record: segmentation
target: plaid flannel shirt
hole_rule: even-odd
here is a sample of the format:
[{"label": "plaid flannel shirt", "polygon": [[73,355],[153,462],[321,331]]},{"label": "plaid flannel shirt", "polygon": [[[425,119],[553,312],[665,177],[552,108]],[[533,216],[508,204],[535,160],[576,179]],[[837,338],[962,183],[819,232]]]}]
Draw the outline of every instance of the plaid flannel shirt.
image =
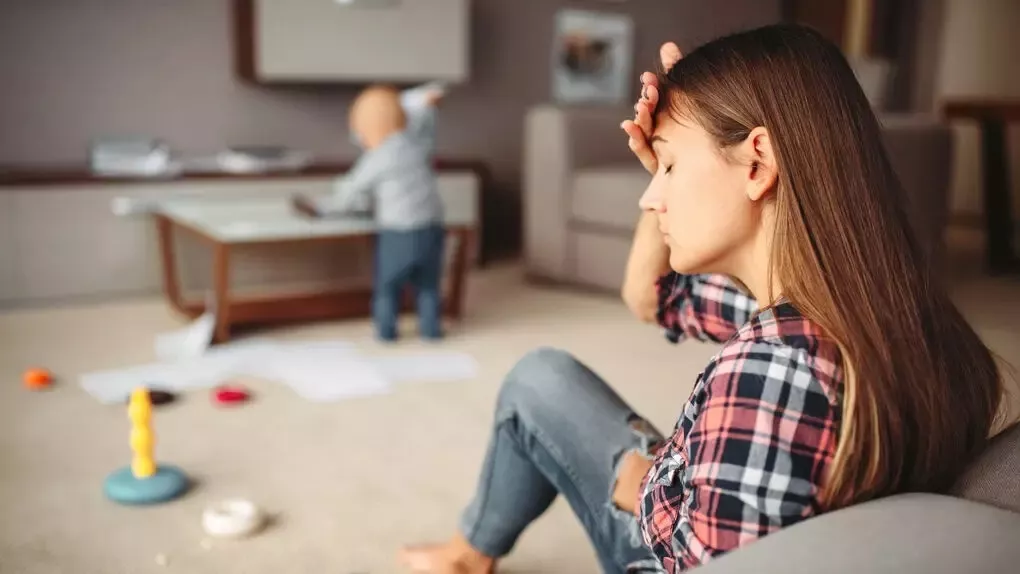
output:
[{"label": "plaid flannel shirt", "polygon": [[688,337],[725,343],[699,377],[671,438],[660,449],[642,485],[639,502],[641,531],[665,572],[679,572],[704,563],[712,557],[744,545],[820,512],[818,495],[837,444],[843,375],[838,347],[786,301],[757,313],[757,302],[726,277],[718,275],[680,275],[670,272],[659,281],[660,310],[658,319],[673,343]]}]

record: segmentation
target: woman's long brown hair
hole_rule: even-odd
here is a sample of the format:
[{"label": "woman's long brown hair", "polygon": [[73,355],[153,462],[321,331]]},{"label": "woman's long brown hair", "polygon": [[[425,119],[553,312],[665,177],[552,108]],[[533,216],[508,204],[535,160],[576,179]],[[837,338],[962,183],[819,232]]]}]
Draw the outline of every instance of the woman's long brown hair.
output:
[{"label": "woman's long brown hair", "polygon": [[878,122],[852,70],[838,48],[811,29],[792,25],[776,25],[731,35],[698,47],[661,78],[660,110],[695,121],[717,140],[723,151],[745,140],[753,128],[763,126],[768,131],[778,167],[778,182],[774,193],[775,221],[770,276],[777,279],[784,298],[833,338],[842,349],[844,376],[842,416],[836,453],[820,501],[828,510],[903,491],[946,491],[986,443],[998,413],[1004,385],[995,359],[951,301],[941,283],[933,278],[931,258],[919,245],[907,216],[907,198],[887,158]]}]

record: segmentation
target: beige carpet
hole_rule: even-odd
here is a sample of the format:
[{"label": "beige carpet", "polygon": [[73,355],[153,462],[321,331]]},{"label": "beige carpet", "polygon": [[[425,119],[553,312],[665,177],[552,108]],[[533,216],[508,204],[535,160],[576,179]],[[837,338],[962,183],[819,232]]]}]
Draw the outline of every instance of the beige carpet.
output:
[{"label": "beige carpet", "polygon": [[[79,373],[150,361],[154,334],[181,325],[159,299],[0,314],[0,457],[0,573],[15,573],[304,572],[369,573],[396,572],[392,556],[401,543],[438,539],[450,533],[474,483],[488,433],[495,396],[501,377],[525,351],[542,344],[567,348],[594,367],[639,409],[664,429],[670,429],[696,375],[715,349],[703,344],[668,345],[655,328],[635,323],[615,299],[525,285],[516,266],[480,271],[471,281],[468,317],[444,346],[472,353],[482,365],[478,380],[403,386],[394,394],[328,405],[307,403],[285,388],[252,381],[257,397],[252,404],[227,412],[213,409],[205,392],[189,393],[179,404],[156,410],[157,458],[184,467],[200,484],[184,499],[156,508],[123,508],[105,500],[100,489],[106,473],[129,462],[127,419],[123,408],[100,405],[76,386]],[[558,503],[524,537],[504,566],[511,572],[588,573],[598,571],[591,549],[565,504]],[[995,350],[1020,366],[1020,281],[971,278],[958,280],[959,302]],[[199,514],[206,504],[232,495],[251,498],[276,516],[272,527],[253,539],[204,546]],[[422,347],[411,338],[390,351],[372,342],[367,321],[313,325],[258,333],[289,339],[345,338],[376,354]],[[34,393],[21,389],[20,370],[36,363],[50,368],[64,381],[50,392]],[[159,553],[170,563],[156,565]]]}]

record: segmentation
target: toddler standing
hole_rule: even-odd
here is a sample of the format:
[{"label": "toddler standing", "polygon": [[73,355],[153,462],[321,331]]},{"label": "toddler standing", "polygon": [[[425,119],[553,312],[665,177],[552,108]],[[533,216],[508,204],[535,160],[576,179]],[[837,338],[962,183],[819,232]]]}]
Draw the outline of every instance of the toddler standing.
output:
[{"label": "toddler standing", "polygon": [[440,340],[442,308],[441,284],[445,238],[443,211],[432,161],[435,137],[435,106],[444,93],[439,86],[427,85],[401,93],[384,85],[369,87],[358,96],[351,108],[349,121],[352,136],[363,152],[350,171],[335,183],[333,195],[317,199],[299,198],[294,202],[300,210],[320,216],[372,210],[378,227],[375,261],[372,313],[377,336],[382,340],[391,341],[397,339],[397,323],[402,292],[407,285],[415,290],[421,337]]}]

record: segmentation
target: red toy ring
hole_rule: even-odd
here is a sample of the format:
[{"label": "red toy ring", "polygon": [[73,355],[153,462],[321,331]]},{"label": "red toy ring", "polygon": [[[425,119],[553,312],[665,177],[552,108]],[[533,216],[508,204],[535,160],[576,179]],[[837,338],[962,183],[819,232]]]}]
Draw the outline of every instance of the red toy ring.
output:
[{"label": "red toy ring", "polygon": [[223,385],[214,389],[213,396],[214,401],[218,404],[225,405],[240,403],[247,401],[250,397],[249,393],[244,387],[240,386]]}]

